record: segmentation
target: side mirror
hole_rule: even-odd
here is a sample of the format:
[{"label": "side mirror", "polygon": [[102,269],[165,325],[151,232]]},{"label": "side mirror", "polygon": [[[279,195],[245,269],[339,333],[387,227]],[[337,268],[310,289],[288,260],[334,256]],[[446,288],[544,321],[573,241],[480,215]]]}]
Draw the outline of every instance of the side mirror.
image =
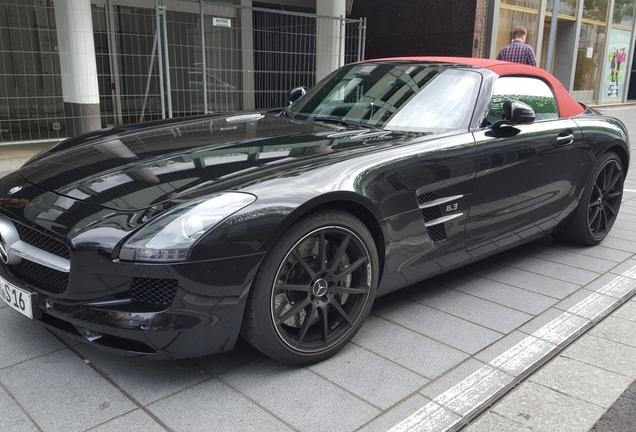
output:
[{"label": "side mirror", "polygon": [[291,103],[295,102],[305,95],[308,91],[308,88],[304,86],[300,86],[302,87],[297,87],[291,90],[288,95],[289,102]]},{"label": "side mirror", "polygon": [[530,124],[534,123],[535,119],[535,113],[533,109],[528,105],[522,102],[510,100],[506,100],[503,104],[502,108],[504,120],[508,120],[513,123],[520,124]]}]

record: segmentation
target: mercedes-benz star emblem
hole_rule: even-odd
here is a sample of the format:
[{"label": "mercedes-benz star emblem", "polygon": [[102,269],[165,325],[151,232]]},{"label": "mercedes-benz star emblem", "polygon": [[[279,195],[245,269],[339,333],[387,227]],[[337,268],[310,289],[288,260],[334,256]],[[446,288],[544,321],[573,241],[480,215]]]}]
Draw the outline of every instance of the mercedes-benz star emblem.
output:
[{"label": "mercedes-benz star emblem", "polygon": [[312,291],[313,291],[314,296],[321,297],[325,295],[327,291],[328,287],[328,286],[327,282],[323,279],[319,279],[314,283]]},{"label": "mercedes-benz star emblem", "polygon": [[8,193],[11,194],[13,194],[21,190],[22,188],[22,186],[16,186],[12,188],[11,188]]}]

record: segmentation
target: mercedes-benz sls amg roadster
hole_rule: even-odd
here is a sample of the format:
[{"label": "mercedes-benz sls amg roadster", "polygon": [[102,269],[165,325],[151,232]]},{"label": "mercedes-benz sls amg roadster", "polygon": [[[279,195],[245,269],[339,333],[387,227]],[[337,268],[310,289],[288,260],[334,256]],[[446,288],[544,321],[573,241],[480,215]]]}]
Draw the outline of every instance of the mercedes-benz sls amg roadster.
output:
[{"label": "mercedes-benz sls amg roadster", "polygon": [[168,359],[199,356],[232,350],[239,335],[272,358],[298,366],[324,360],[342,349],[363,325],[375,298],[549,234],[590,246],[605,239],[618,213],[630,155],[625,125],[575,101],[555,77],[536,67],[484,59],[423,57],[371,60],[343,66],[312,87],[291,90],[289,105],[284,109],[198,116],[114,127],[65,140],[28,161],[18,171],[0,179],[0,280],[3,301],[27,318],[38,321],[52,331],[116,353]]}]

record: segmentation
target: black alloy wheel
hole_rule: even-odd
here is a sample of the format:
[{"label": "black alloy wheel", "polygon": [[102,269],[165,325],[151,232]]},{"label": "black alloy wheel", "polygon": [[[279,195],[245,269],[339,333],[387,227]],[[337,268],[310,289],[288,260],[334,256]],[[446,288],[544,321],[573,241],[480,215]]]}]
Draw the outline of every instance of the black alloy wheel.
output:
[{"label": "black alloy wheel", "polygon": [[592,237],[601,239],[605,237],[613,225],[617,217],[621,202],[623,190],[623,171],[619,160],[613,159],[609,159],[601,168],[597,175],[592,188],[588,206],[588,225],[590,233]]},{"label": "black alloy wheel", "polygon": [[298,365],[310,364],[328,358],[343,348],[357,332],[369,313],[376,292],[378,273],[378,259],[375,244],[367,229],[360,221],[349,214],[337,211],[326,211],[310,215],[291,227],[276,244],[265,259],[256,278],[248,300],[242,334],[257,348],[272,357],[287,363]]},{"label": "black alloy wheel", "polygon": [[582,194],[578,205],[568,223],[557,232],[557,236],[563,239],[585,245],[595,245],[601,242],[609,233],[618,215],[622,198],[624,184],[624,172],[620,158],[614,153],[610,152],[602,156],[598,161],[593,170]]}]

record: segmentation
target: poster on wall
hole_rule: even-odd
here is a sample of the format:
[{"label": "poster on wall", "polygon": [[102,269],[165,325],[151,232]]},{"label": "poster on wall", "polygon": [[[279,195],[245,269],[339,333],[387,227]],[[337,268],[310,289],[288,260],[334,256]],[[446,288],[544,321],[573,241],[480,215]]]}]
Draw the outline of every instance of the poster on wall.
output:
[{"label": "poster on wall", "polygon": [[609,36],[609,45],[603,68],[603,77],[601,93],[601,103],[616,102],[621,102],[623,97],[625,80],[626,74],[629,69],[626,64],[628,55],[628,51],[631,38],[631,32],[626,30],[617,29],[611,28]]}]

